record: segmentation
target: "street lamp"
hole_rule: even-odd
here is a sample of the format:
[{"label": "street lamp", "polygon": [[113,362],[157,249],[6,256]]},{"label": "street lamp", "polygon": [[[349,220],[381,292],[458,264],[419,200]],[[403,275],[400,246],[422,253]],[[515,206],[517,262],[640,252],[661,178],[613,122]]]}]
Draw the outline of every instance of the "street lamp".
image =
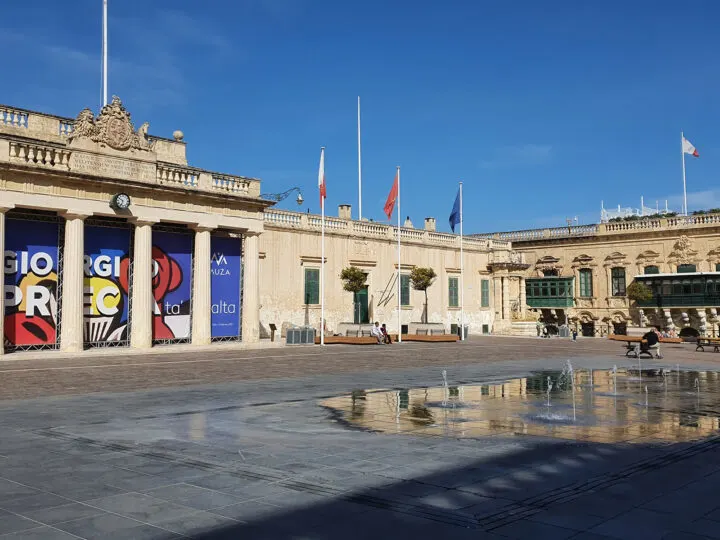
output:
[{"label": "street lamp", "polygon": [[304,200],[301,191],[298,187],[293,187],[286,191],[278,194],[261,194],[260,197],[262,199],[278,202],[282,201],[294,192],[297,192],[296,202],[299,206],[303,204]]}]

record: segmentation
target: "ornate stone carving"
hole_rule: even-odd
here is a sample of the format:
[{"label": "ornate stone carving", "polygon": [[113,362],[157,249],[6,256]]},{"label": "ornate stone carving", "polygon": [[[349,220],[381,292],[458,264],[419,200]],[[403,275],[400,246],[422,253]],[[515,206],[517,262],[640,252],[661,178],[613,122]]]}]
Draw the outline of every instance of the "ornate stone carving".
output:
[{"label": "ornate stone carving", "polygon": [[670,254],[670,258],[679,263],[689,263],[696,262],[698,252],[692,249],[692,240],[685,235],[682,235],[674,245],[674,251]]},{"label": "ornate stone carving", "polygon": [[94,118],[92,111],[86,108],[80,112],[75,122],[73,131],[69,138],[70,141],[82,139],[89,139],[97,143],[106,145],[116,150],[123,151],[134,149],[147,151],[152,149],[147,137],[149,123],[144,123],[136,132],[129,113],[123,106],[121,101],[117,96],[113,96],[112,102],[103,107],[98,117]]},{"label": "ornate stone carving", "polygon": [[536,270],[539,276],[544,276],[546,272],[555,273],[559,276],[562,275],[563,266],[560,264],[560,259],[556,257],[550,255],[546,255],[538,260],[535,265]]}]

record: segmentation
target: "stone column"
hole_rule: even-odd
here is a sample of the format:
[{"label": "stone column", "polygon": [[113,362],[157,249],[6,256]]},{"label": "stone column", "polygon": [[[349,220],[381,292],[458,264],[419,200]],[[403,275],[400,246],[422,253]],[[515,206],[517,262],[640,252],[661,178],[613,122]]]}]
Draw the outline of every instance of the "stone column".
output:
[{"label": "stone column", "polygon": [[211,239],[210,228],[195,227],[194,258],[192,323],[192,345],[206,345],[211,343]]},{"label": "stone column", "polygon": [[[606,284],[607,290],[606,299],[608,307],[610,307],[610,300],[612,297],[612,269],[608,266],[606,269]],[[595,295],[598,296],[600,295]]]},{"label": "stone column", "polygon": [[520,308],[519,306],[520,315],[524,318],[526,314],[526,282],[524,276],[518,277],[519,287],[519,300]]},{"label": "stone column", "polygon": [[154,307],[152,291],[152,276],[153,272],[152,251],[152,222],[137,220],[135,222],[132,287],[131,347],[145,349],[152,347],[153,311]]},{"label": "stone column", "polygon": [[502,280],[502,318],[505,320],[510,320],[510,305],[509,282],[509,276],[505,276],[501,278]]},{"label": "stone column", "polygon": [[61,351],[72,352],[79,352],[83,350],[84,340],[84,315],[83,311],[84,287],[84,220],[88,216],[71,212],[63,213],[65,220],[65,227],[63,261],[62,294],[61,302],[62,310],[60,345]]},{"label": "stone column", "polygon": [[244,254],[243,296],[242,317],[242,341],[246,343],[259,342],[259,239],[257,234],[246,234],[244,241]]},{"label": "stone column", "polygon": [[492,281],[493,287],[493,294],[492,303],[494,313],[499,313],[501,319],[502,317],[502,300],[501,277],[494,277]]},{"label": "stone column", "polygon": [[4,329],[5,307],[4,302],[5,298],[4,287],[5,282],[4,267],[5,237],[5,212],[11,208],[4,206],[0,206],[0,289],[0,356],[4,354]]}]

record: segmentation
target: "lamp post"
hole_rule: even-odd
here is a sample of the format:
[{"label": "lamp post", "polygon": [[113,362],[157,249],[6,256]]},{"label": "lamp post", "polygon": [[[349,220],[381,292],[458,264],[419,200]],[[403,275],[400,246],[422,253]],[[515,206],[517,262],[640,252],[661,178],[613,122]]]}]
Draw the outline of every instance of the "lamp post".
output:
[{"label": "lamp post", "polygon": [[296,187],[293,187],[284,192],[277,194],[261,194],[259,198],[263,199],[278,202],[282,201],[294,192],[297,192],[296,202],[299,206],[303,204],[304,200],[300,188]]}]

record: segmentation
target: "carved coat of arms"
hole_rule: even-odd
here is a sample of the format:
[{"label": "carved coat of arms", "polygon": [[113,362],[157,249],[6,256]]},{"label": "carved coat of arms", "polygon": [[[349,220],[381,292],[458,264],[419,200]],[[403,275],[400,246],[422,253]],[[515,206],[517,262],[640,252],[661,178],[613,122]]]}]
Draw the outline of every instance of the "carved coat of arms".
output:
[{"label": "carved coat of arms", "polygon": [[116,150],[125,151],[130,149],[147,150],[151,149],[150,143],[147,138],[149,123],[144,123],[139,130],[135,131],[130,115],[124,107],[121,101],[117,96],[113,96],[112,102],[104,106],[96,120],[90,108],[80,112],[75,122],[73,131],[69,138],[71,141],[76,139],[87,138],[97,143],[104,144]]},{"label": "carved coat of arms", "polygon": [[692,240],[685,235],[682,235],[674,245],[674,250],[671,254],[671,258],[681,263],[695,262],[698,252],[692,249]]}]

